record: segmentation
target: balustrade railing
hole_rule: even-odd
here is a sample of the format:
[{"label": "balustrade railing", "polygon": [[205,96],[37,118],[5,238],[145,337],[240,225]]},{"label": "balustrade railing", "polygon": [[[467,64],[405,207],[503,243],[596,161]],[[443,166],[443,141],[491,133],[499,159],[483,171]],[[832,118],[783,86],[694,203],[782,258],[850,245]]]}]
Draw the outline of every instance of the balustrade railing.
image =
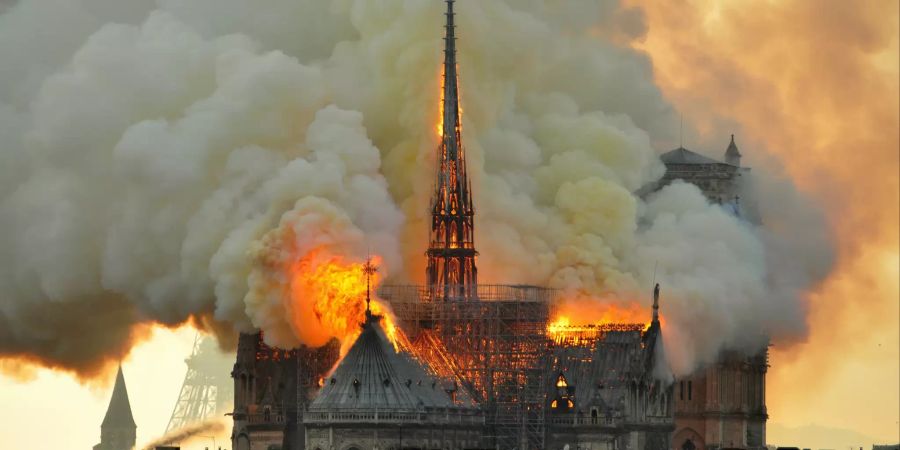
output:
[{"label": "balustrade railing", "polygon": [[428,423],[444,425],[483,425],[485,421],[484,416],[480,414],[465,414],[446,412],[421,412],[413,413],[382,411],[368,412],[349,412],[332,411],[324,412],[306,411],[303,416],[303,422],[308,423],[359,423],[382,424],[403,424],[412,423],[423,424]]}]

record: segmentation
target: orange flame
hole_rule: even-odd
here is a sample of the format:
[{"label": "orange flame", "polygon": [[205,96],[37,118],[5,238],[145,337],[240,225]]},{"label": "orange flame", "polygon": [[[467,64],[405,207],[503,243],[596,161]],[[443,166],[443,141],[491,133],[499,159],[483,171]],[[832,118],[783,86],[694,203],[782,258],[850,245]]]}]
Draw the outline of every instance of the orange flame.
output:
[{"label": "orange flame", "polygon": [[584,297],[578,297],[574,299],[561,300],[556,306],[552,320],[548,323],[546,331],[549,337],[555,340],[569,333],[585,331],[601,326],[611,326],[626,329],[638,328],[643,329],[649,326],[649,309],[642,306],[636,302],[630,302],[625,304],[605,302],[596,298]]},{"label": "orange flame", "polygon": [[[444,138],[444,132],[443,123],[445,100],[445,73],[442,65],[440,80],[440,91],[439,112],[435,126],[435,131],[438,138]],[[461,131],[462,125],[462,117],[464,113],[463,106],[459,100],[457,104],[460,122],[458,125]],[[461,99],[461,89],[458,83],[456,92]]]},{"label": "orange flame", "polygon": [[[324,345],[330,338],[337,338],[342,344],[340,355],[344,355],[361,331],[360,325],[365,321],[367,281],[363,263],[346,261],[342,256],[329,255],[324,249],[320,248],[312,251],[295,263],[291,270],[291,292],[293,328],[302,342],[314,346]],[[376,271],[369,281],[372,313],[383,317],[382,326],[395,349],[399,347],[400,333],[387,306],[375,297],[375,290],[382,278]],[[377,265],[381,258],[374,257],[372,263]]]},{"label": "orange flame", "polygon": [[439,113],[437,119],[437,123],[435,127],[438,139],[444,136],[443,124],[444,108],[444,89],[445,77],[442,68],[440,79],[440,90]]}]

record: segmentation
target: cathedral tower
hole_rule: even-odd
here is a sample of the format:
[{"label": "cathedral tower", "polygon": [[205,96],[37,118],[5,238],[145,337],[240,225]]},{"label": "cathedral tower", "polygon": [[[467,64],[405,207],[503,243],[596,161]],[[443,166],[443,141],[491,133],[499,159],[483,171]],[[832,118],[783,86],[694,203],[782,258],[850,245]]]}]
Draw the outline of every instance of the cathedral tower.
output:
[{"label": "cathedral tower", "polygon": [[453,0],[447,0],[443,79],[441,140],[437,157],[437,171],[432,202],[432,219],[427,257],[426,282],[430,289],[433,300],[466,300],[475,298],[475,288],[477,281],[477,270],[475,265],[474,230],[474,210],[471,193],[471,187],[467,175],[464,149],[461,142],[461,131],[455,39]]}]

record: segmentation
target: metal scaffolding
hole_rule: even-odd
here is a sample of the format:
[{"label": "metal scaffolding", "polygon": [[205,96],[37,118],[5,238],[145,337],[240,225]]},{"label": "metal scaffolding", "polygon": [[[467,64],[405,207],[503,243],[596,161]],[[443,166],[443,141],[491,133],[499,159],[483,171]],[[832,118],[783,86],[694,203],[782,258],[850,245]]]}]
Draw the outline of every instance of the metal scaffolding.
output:
[{"label": "metal scaffolding", "polygon": [[554,290],[532,286],[508,285],[477,285],[475,298],[448,301],[442,296],[434,296],[426,286],[408,286],[381,286],[379,296],[390,304],[404,331],[413,343],[415,352],[439,372],[451,372],[463,381],[464,385],[482,404],[488,412],[496,446],[502,449],[544,449],[545,431],[545,398],[547,341],[546,332]]}]

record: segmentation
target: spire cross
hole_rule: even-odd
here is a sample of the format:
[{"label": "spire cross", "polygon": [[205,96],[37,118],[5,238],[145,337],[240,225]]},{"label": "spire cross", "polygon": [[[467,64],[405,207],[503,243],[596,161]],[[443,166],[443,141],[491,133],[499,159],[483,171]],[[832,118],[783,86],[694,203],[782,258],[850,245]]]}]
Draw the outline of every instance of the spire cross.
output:
[{"label": "spire cross", "polygon": [[373,274],[377,272],[377,266],[373,265],[372,262],[371,257],[367,257],[366,262],[362,268],[363,272],[366,276],[366,311],[367,315],[371,314],[371,310],[370,306],[371,302],[370,293],[370,281]]}]

